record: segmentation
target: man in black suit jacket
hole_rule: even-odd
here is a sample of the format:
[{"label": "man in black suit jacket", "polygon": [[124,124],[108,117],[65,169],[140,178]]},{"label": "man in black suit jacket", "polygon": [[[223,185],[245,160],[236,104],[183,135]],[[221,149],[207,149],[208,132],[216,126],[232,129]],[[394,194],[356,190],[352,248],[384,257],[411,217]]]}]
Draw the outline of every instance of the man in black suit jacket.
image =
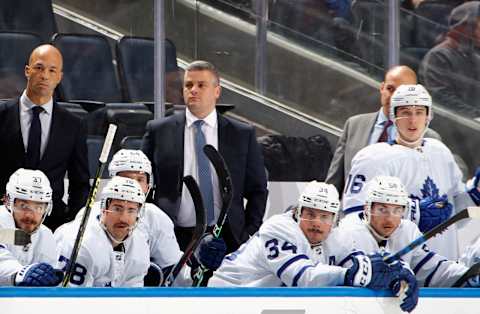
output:
[{"label": "man in black suit jacket", "polygon": [[[201,127],[205,135],[207,143],[217,147],[227,164],[232,176],[234,195],[231,208],[222,235],[230,253],[257,231],[261,224],[265,209],[268,191],[263,157],[257,143],[254,128],[248,125],[217,114],[215,107],[220,91],[218,72],[212,64],[204,61],[195,61],[187,67],[184,79],[184,100],[187,105],[186,112],[150,122],[143,140],[142,149],[152,162],[155,183],[154,202],[170,216],[175,224],[176,234],[181,248],[184,249],[191,237],[195,219],[191,198],[185,191],[181,180],[184,175],[191,174],[199,181],[198,166],[194,145],[194,122],[198,120],[205,121]],[[211,175],[213,184],[215,217],[218,217],[220,205],[215,171],[212,170]],[[244,197],[248,201],[244,207]]]},{"label": "man in black suit jacket", "polygon": [[[52,98],[54,90],[61,80],[63,63],[61,54],[58,49],[50,45],[42,45],[33,50],[28,64],[25,68],[25,74],[27,78],[27,86],[20,98],[5,103],[0,106],[0,146],[5,149],[0,156],[0,193],[4,196],[6,183],[13,172],[22,167],[41,170],[49,178],[53,191],[53,207],[52,214],[46,219],[45,224],[53,229],[74,217],[77,210],[85,205],[89,189],[88,159],[86,141],[86,127],[80,119],[57,105]],[[64,193],[64,179],[68,171],[69,187],[68,208],[62,200]],[[37,135],[36,157],[32,157],[33,139]],[[34,115],[35,107],[39,107],[37,117],[38,129],[35,129]],[[37,130],[42,131],[33,134]]]}]

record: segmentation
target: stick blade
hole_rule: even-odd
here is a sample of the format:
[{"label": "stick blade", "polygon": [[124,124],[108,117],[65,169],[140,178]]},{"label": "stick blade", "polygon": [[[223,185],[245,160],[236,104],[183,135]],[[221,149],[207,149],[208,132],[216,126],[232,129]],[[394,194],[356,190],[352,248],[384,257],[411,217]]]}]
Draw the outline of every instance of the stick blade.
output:
[{"label": "stick blade", "polygon": [[477,219],[480,218],[480,207],[477,206],[467,207],[468,215],[471,218]]}]

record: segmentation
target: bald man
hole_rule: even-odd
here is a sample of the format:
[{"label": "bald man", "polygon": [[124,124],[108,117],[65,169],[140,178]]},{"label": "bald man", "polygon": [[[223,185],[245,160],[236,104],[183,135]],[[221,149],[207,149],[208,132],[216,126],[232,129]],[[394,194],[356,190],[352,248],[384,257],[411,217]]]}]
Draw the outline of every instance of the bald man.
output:
[{"label": "bald man", "polygon": [[[89,187],[89,180],[86,137],[86,127],[80,119],[57,105],[52,96],[56,87],[62,79],[63,59],[59,50],[51,45],[41,45],[33,50],[25,68],[25,75],[27,79],[27,84],[26,88],[20,97],[0,105],[0,146],[3,150],[0,156],[0,195],[4,195],[5,187],[10,175],[19,168],[37,169],[43,171],[50,180],[53,191],[53,210],[51,216],[46,218],[45,224],[52,229],[73,218],[78,209],[84,206],[88,195]],[[62,201],[64,194],[64,177],[68,172],[68,205]]]},{"label": "bald man", "polygon": [[[395,66],[386,72],[384,80],[380,85],[380,100],[381,106],[379,111],[375,112],[357,115],[350,117],[346,122],[341,136],[338,141],[336,149],[327,175],[326,182],[335,185],[340,193],[343,191],[351,165],[351,160],[357,152],[366,146],[381,141],[390,141],[395,139],[396,135],[396,129],[394,125],[388,122],[388,115],[390,108],[390,98],[398,86],[405,84],[417,84],[417,77],[414,71],[410,68],[406,66]],[[425,136],[440,139],[440,136],[434,131],[429,129]]]}]

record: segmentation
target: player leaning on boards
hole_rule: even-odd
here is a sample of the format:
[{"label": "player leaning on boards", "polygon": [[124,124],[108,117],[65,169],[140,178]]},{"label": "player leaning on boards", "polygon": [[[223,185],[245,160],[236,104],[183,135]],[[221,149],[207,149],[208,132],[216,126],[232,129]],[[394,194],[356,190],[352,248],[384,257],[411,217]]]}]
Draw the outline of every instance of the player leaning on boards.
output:
[{"label": "player leaning on boards", "polygon": [[[145,196],[139,184],[134,180],[121,177],[113,177],[103,189],[101,195],[100,214],[89,218],[73,272],[68,286],[131,287],[138,287],[143,286],[143,279],[146,274],[150,264],[150,256],[147,241],[142,233],[136,229],[139,218],[143,215]],[[54,236],[58,246],[59,254],[58,264],[65,270],[79,229],[79,221],[75,220],[62,226],[56,230]]]},{"label": "player leaning on boards", "polygon": [[[344,212],[348,215],[343,219],[351,219],[358,220],[358,216],[351,213],[363,211],[366,198],[365,184],[376,176],[381,175],[396,176],[403,182],[412,201],[411,211],[407,216],[418,225],[421,232],[426,232],[449,218],[453,212],[457,212],[475,203],[480,205],[480,191],[477,180],[477,185],[466,191],[465,185],[461,182],[462,175],[450,151],[444,144],[437,140],[423,137],[433,115],[431,97],[422,85],[400,85],[391,97],[390,118],[397,127],[397,137],[395,141],[370,145],[359,151],[352,160],[352,166],[344,192],[343,205]],[[455,260],[459,257],[456,230],[455,226],[451,226],[445,233],[428,241],[429,245],[433,250],[450,259]],[[478,171],[476,177],[480,176]]]},{"label": "player leaning on boards", "polygon": [[[142,233],[147,240],[149,248],[151,265],[150,272],[145,282],[146,285],[159,285],[168,274],[183,254],[180,249],[175,236],[173,223],[169,217],[160,209],[155,204],[147,202],[144,206],[144,215],[139,219],[137,227],[138,231]],[[137,181],[145,194],[147,196],[153,185],[153,180],[151,163],[144,153],[140,150],[122,149],[113,156],[108,168],[110,177],[118,176],[128,178]],[[222,240],[215,240],[210,236],[203,238],[199,247],[194,254],[197,260],[209,269],[217,269],[221,261],[225,254],[225,245]],[[185,266],[174,283],[174,286],[191,286],[191,269]],[[100,214],[100,202],[96,202],[93,206],[91,216],[94,217]],[[83,208],[77,215],[75,221],[80,221],[83,214]],[[158,280],[156,277],[157,273],[159,276]],[[158,272],[154,272],[157,268]]]},{"label": "player leaning on boards", "polygon": [[399,263],[386,265],[379,254],[367,256],[353,249],[353,243],[348,234],[331,231],[339,206],[338,193],[333,185],[313,181],[308,184],[301,195],[296,209],[271,217],[260,227],[259,231],[235,252],[226,256],[222,264],[209,281],[209,286],[245,286],[268,287],[291,286],[312,287],[346,285],[351,286],[362,286],[374,289],[389,289],[397,285],[400,281],[415,282],[414,276]]},{"label": "player leaning on boards", "polygon": [[[352,236],[356,248],[367,253],[381,252],[390,253],[396,253],[422,235],[416,224],[409,220],[402,219],[409,204],[408,195],[402,182],[397,177],[383,176],[377,176],[368,182],[366,186],[366,200],[363,212],[355,213],[360,219],[341,222],[339,230]],[[414,272],[420,286],[429,287],[451,287],[468,269],[454,261],[450,261],[432,251],[425,244],[402,256],[402,259],[410,269]]]},{"label": "player leaning on boards", "polygon": [[12,285],[23,286],[56,286],[63,280],[63,272],[52,268],[56,261],[56,245],[51,230],[42,224],[46,216],[50,214],[52,207],[52,190],[48,179],[40,170],[28,170],[21,168],[12,174],[6,186],[6,195],[5,206],[0,206],[0,229],[20,229],[30,235],[31,243],[21,246],[4,243],[0,243],[0,286],[8,286]]}]

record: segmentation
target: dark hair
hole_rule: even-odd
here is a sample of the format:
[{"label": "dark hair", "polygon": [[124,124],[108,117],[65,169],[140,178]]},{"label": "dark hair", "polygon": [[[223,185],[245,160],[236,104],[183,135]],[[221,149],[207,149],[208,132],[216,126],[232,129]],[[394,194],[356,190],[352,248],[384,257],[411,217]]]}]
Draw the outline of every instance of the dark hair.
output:
[{"label": "dark hair", "polygon": [[218,72],[215,66],[211,63],[207,61],[200,60],[196,60],[189,64],[185,69],[185,71],[208,71],[214,75],[216,82],[217,85],[220,84],[220,77]]}]

